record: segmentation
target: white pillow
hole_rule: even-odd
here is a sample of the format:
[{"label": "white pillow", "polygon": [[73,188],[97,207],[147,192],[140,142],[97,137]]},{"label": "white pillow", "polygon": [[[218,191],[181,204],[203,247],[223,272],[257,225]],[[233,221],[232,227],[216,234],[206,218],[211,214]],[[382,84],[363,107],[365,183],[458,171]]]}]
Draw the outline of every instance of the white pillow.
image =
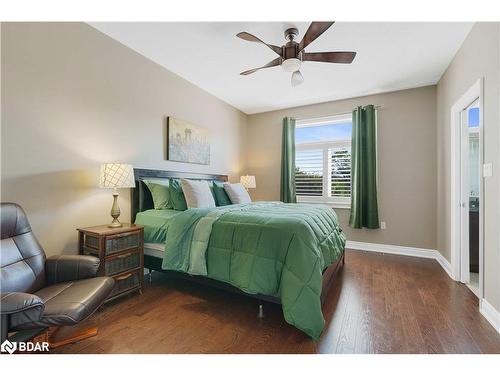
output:
[{"label": "white pillow", "polygon": [[207,181],[205,180],[193,180],[181,179],[181,186],[185,197],[186,203],[188,208],[207,208],[216,207],[215,201],[214,199]]},{"label": "white pillow", "polygon": [[232,184],[228,183],[224,183],[224,188],[232,203],[235,204],[248,203],[252,202],[251,198],[246,190],[241,183],[236,183]]}]

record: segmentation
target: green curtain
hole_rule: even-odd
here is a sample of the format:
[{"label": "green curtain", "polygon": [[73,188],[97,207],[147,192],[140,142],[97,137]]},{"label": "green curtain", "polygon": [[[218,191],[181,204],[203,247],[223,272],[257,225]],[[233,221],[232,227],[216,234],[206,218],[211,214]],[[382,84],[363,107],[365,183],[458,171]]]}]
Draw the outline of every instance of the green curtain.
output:
[{"label": "green curtain", "polygon": [[353,111],[352,118],[352,136],[351,157],[352,161],[351,174],[351,211],[349,225],[354,228],[364,228],[374,229],[379,228],[379,223],[377,199],[377,174],[376,167],[377,163],[376,148],[377,137],[376,130],[376,111],[374,105],[368,105],[364,107],[358,107]]},{"label": "green curtain", "polygon": [[281,201],[288,203],[296,203],[295,172],[295,119],[287,117],[283,119],[282,144],[281,175],[280,196]]}]

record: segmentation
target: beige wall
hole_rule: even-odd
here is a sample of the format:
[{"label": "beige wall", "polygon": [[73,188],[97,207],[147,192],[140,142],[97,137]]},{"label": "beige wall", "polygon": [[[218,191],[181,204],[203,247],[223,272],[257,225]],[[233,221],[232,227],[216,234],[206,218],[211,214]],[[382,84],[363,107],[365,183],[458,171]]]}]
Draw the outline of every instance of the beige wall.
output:
[{"label": "beige wall", "polygon": [[[28,213],[33,228],[48,254],[76,251],[76,227],[107,223],[112,201],[110,190],[98,189],[98,170],[102,162],[128,162],[137,167],[228,174],[233,180],[238,177],[242,163],[240,147],[245,128],[246,115],[83,23],[29,23],[23,24],[3,23],[1,32],[2,64],[2,153],[1,200],[19,202]],[[164,119],[166,115],[175,116],[212,129],[211,166],[203,166],[169,162],[164,160]],[[123,221],[129,221],[129,190],[123,190],[120,199]]]},{"label": "beige wall", "polygon": [[484,163],[493,163],[493,177],[484,179],[485,249],[485,297],[496,309],[500,311],[500,241],[499,237],[500,209],[500,162],[499,141],[500,137],[499,124],[500,107],[499,102],[499,38],[500,34],[499,23],[476,23],[438,84],[437,89],[437,125],[438,159],[437,234],[438,250],[451,261],[450,235],[451,230],[450,207],[450,177],[451,173],[450,168],[451,149],[450,142],[450,118],[451,108],[458,99],[480,78],[484,77]]},{"label": "beige wall", "polygon": [[279,200],[281,131],[283,117],[290,116],[299,118],[324,116],[349,112],[358,105],[374,104],[382,106],[378,113],[379,190],[378,190],[380,219],[387,222],[387,230],[366,230],[352,229],[348,227],[349,210],[337,209],[341,224],[349,240],[434,249],[436,248],[436,142],[435,138],[436,106],[436,90],[433,86],[299,107],[248,116],[246,147],[247,173],[256,175],[257,189],[252,193],[255,200]]}]

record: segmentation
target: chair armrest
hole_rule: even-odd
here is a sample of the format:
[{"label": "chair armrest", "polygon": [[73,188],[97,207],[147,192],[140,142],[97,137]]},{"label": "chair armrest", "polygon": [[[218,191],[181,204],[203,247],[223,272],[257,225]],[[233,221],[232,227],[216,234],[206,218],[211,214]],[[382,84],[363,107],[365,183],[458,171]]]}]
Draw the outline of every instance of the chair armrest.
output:
[{"label": "chair armrest", "polygon": [[33,308],[33,318],[38,321],[44,309],[44,304],[40,297],[32,294],[27,293],[15,292],[8,292],[6,293],[1,293],[0,302],[0,309],[1,315],[10,315],[28,310]]},{"label": "chair armrest", "polygon": [[94,277],[96,277],[100,263],[99,258],[93,256],[81,255],[60,255],[58,256],[54,256],[47,258],[45,265],[46,275],[46,280],[49,285],[62,282],[71,281]]}]

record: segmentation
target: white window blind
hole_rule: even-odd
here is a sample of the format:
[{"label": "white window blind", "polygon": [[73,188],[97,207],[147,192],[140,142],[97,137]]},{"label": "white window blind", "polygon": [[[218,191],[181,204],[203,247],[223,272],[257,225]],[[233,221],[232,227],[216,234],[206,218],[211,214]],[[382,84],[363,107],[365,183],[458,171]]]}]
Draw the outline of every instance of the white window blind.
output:
[{"label": "white window blind", "polygon": [[299,149],[296,150],[296,171],[295,175],[296,185],[296,194],[300,196],[323,196],[323,154],[324,152],[322,148],[316,149]]},{"label": "white window blind", "polygon": [[329,168],[330,172],[329,184],[330,190],[330,196],[335,197],[350,197],[351,193],[351,152],[350,147],[336,147],[329,148],[329,160],[330,164]]},{"label": "white window blind", "polygon": [[[298,123],[297,127],[301,129],[300,139],[296,146],[296,174],[295,172],[297,202],[328,203],[338,207],[346,207],[350,206],[351,186],[351,145],[350,132],[343,132],[337,139],[333,138],[337,133],[331,130],[336,122],[350,129],[351,118],[344,116],[340,118],[330,118],[328,122],[324,120],[321,125],[308,120],[305,126]],[[317,129],[325,125],[331,128]]]}]

